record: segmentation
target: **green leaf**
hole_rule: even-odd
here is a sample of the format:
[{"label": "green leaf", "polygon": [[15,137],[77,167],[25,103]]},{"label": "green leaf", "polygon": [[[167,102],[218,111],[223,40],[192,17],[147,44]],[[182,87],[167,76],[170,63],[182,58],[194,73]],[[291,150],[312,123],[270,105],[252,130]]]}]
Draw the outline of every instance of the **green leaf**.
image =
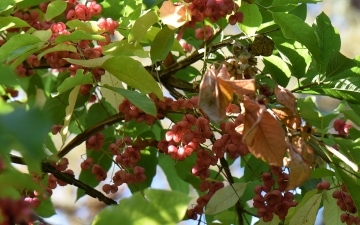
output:
[{"label": "green leaf", "polygon": [[158,17],[155,11],[149,11],[149,12],[143,15],[135,21],[135,22],[128,36],[128,39],[129,43],[132,42],[137,42],[145,35],[147,31],[152,25],[158,21]]},{"label": "green leaf", "polygon": [[262,58],[265,65],[263,72],[266,73],[271,74],[272,78],[280,85],[284,87],[286,87],[289,81],[291,76],[291,72],[288,67],[286,63],[279,57],[274,55],[270,55],[272,56]]},{"label": "green leaf", "polygon": [[51,48],[49,48],[44,51],[43,51],[39,54],[38,55],[38,59],[40,60],[45,54],[53,52],[66,51],[73,52],[77,53],[77,50],[75,46],[66,44],[65,43],[61,43],[59,44],[58,44]]},{"label": "green leaf", "polygon": [[80,69],[76,72],[75,76],[66,78],[62,84],[57,88],[58,92],[57,94],[52,96],[54,97],[71,89],[79,85],[86,84],[92,84],[93,82],[92,74],[89,72],[85,74],[83,74],[84,69]]},{"label": "green leaf", "polygon": [[0,13],[1,13],[8,10],[12,8],[16,5],[16,3],[23,1],[24,0],[1,0],[0,3]]},{"label": "green leaf", "polygon": [[306,205],[309,201],[311,199],[315,196],[319,194],[317,194],[318,190],[317,189],[313,189],[313,190],[306,192],[299,203],[295,208],[296,209],[291,208],[291,213],[289,209],[289,212],[285,219],[285,224],[288,224],[290,219],[291,221],[292,219],[297,212],[298,211]]},{"label": "green leaf", "polygon": [[67,2],[59,0],[55,0],[57,1],[50,2],[50,3],[47,8],[45,15],[45,19],[48,21],[49,21],[55,17],[63,13],[65,10],[67,6]]},{"label": "green leaf", "polygon": [[[342,74],[347,70],[349,70],[357,66],[357,64],[355,61],[348,58],[339,52],[333,52],[331,56],[332,57],[328,59],[328,62],[326,70],[326,76],[327,78],[334,77],[341,77],[338,75],[340,74]],[[346,77],[342,77],[340,78],[348,78]]]},{"label": "green leaf", "polygon": [[74,108],[77,100],[78,94],[79,96],[80,85],[76,86],[75,86],[69,95],[68,104],[66,108],[65,109],[65,116],[63,126],[59,132],[62,138],[63,145],[65,142],[68,136],[69,132],[69,130],[68,130],[71,119],[73,115]]},{"label": "green leaf", "polygon": [[17,9],[19,10],[25,8],[29,8],[33,6],[38,6],[39,4],[45,2],[49,2],[46,0],[22,0],[20,1],[16,0],[16,1],[21,3],[17,4]]},{"label": "green leaf", "polygon": [[39,48],[39,43],[31,45],[21,47],[17,49],[10,53],[6,61],[7,65],[8,64],[15,59],[18,58],[23,55],[33,51],[34,50],[38,50]]},{"label": "green leaf", "polygon": [[83,31],[86,33],[98,33],[100,34],[104,32],[104,30],[100,29],[98,26],[98,22],[96,21],[81,21],[77,19],[76,19],[74,20],[73,20],[66,22],[66,26],[70,28],[70,29],[74,29]]},{"label": "green leaf", "polygon": [[308,69],[312,60],[307,49],[301,44],[298,42],[280,37],[273,37],[272,39],[274,42],[276,47],[280,52],[280,54],[283,60],[287,63],[292,75],[299,79],[305,76],[306,72]]},{"label": "green leaf", "polygon": [[[335,168],[336,177],[342,180],[345,185],[355,204],[356,208],[360,208],[360,196],[358,192],[360,185],[359,173],[354,171],[344,163],[340,161],[339,163],[339,167]],[[359,216],[359,211],[357,213]],[[346,170],[343,169],[346,168]]]},{"label": "green leaf", "polygon": [[300,115],[308,122],[319,129],[323,132],[327,132],[326,131],[329,126],[330,122],[338,116],[338,114],[337,110],[335,110],[331,112],[323,112],[317,107],[316,102],[316,98],[314,97],[308,97],[304,99],[297,99],[297,104],[299,111]]},{"label": "green leaf", "polygon": [[81,41],[82,40],[95,40],[106,41],[106,38],[100,35],[98,35],[88,34],[83,31],[79,30],[76,30],[69,35],[65,34],[60,35],[55,39],[55,43],[59,43],[68,41],[77,42]]},{"label": "green leaf", "polygon": [[10,54],[12,52],[15,50],[25,46],[34,45],[42,41],[39,38],[29,34],[19,34],[14,36],[3,45],[1,46],[0,51],[0,62],[4,62]]},{"label": "green leaf", "polygon": [[36,183],[29,174],[26,174],[18,171],[18,170],[13,169],[11,170],[3,170],[0,177],[0,185],[1,183],[0,190],[7,187],[14,188],[15,188],[19,190],[26,189],[41,191],[42,189],[37,182]]},{"label": "green leaf", "polygon": [[290,220],[290,224],[297,225],[313,225],[315,221],[317,213],[318,210],[321,202],[322,196],[321,194],[316,194],[311,197],[311,198],[307,200],[305,204],[295,212],[293,216]]},{"label": "green leaf", "polygon": [[316,169],[311,171],[311,176],[309,177],[314,178],[321,178],[329,176],[334,176],[335,174],[334,172],[325,168],[318,168]]},{"label": "green leaf", "polygon": [[353,140],[349,140],[341,138],[332,138],[333,141],[339,146],[341,151],[340,153],[343,153],[346,157],[357,165],[359,164],[360,156],[360,139]]},{"label": "green leaf", "polygon": [[214,216],[214,219],[220,221],[220,224],[236,224],[237,220],[237,216],[238,217],[236,213],[232,211],[226,211],[222,212]]},{"label": "green leaf", "polygon": [[37,214],[38,215],[44,218],[48,218],[56,214],[55,209],[52,202],[51,203],[51,198],[47,198],[49,199],[40,199],[41,203],[35,210]]},{"label": "green leaf", "polygon": [[19,108],[13,112],[6,115],[0,116],[0,131],[3,135],[3,139],[7,140],[15,149],[21,153],[25,162],[28,166],[29,171],[32,172],[41,173],[41,161],[45,159],[47,155],[44,150],[42,142],[43,143],[47,135],[50,130],[50,122],[47,117],[45,113],[38,109],[32,109],[28,111]]},{"label": "green leaf", "polygon": [[[317,38],[320,49],[320,56],[323,63],[320,70],[323,73],[328,65],[328,69],[329,68],[328,63],[330,59],[334,52],[336,52],[340,51],[341,43],[340,36],[337,30],[333,27],[329,18],[323,11],[319,16],[316,17],[316,21],[313,25],[314,30]],[[327,76],[329,76],[328,73]]]},{"label": "green leaf", "polygon": [[332,193],[337,189],[331,189],[333,190],[328,190],[324,192],[323,193],[323,202],[324,208],[323,213],[323,217],[325,225],[339,225],[344,224],[340,221],[340,217],[342,213],[343,213],[339,207],[336,203],[337,201],[338,200],[332,197]]},{"label": "green leaf", "polygon": [[184,181],[178,177],[175,167],[176,167],[176,163],[169,155],[159,154],[158,159],[159,161],[159,165],[162,169],[166,176],[168,182],[172,190],[174,190],[182,192],[186,194],[189,194],[189,184]]},{"label": "green leaf", "polygon": [[112,87],[108,85],[104,85],[103,87],[110,89],[120,94],[126,98],[133,104],[138,108],[145,112],[146,113],[155,116],[157,115],[155,103],[152,101],[150,99],[147,95],[134,91],[130,90],[122,89],[123,88]]},{"label": "green leaf", "polygon": [[128,43],[127,40],[122,40],[120,41],[115,41],[105,46],[103,46],[103,53],[104,55],[121,56],[137,56],[143,58],[147,58],[149,54],[148,52],[143,50],[143,47],[139,46],[141,45],[136,45]]},{"label": "green leaf", "polygon": [[[339,112],[343,113],[345,118],[350,120],[358,126],[360,127],[360,117],[358,113],[358,111],[353,111],[354,109],[352,110],[342,110]],[[350,106],[352,109],[351,105]]]},{"label": "green leaf", "polygon": [[93,225],[121,224],[136,225],[144,224],[148,225],[169,224],[176,224],[181,221],[185,214],[190,198],[186,195],[182,193],[174,191],[157,190],[153,189],[149,189],[144,191],[145,196],[143,197],[139,192],[128,198],[121,199],[118,205],[107,207],[95,217]]},{"label": "green leaf", "polygon": [[158,32],[153,41],[151,44],[150,54],[152,62],[155,63],[155,62],[164,60],[170,51],[171,47],[173,46],[174,40],[174,34],[175,30],[172,30],[166,26]]},{"label": "green leaf", "polygon": [[148,73],[140,62],[126,56],[117,56],[107,60],[103,63],[102,68],[103,68],[112,74],[120,80],[133,87],[137,89],[141,92],[145,94],[153,92],[161,99],[163,99],[162,92],[157,83],[152,76]]},{"label": "green leaf", "polygon": [[[124,99],[124,97],[118,93],[108,89],[104,88],[105,89],[101,89],[101,93],[103,98],[110,104],[112,105],[114,109],[118,110],[119,103],[121,103]],[[120,88],[124,89],[124,87],[121,81],[117,78],[111,74],[107,72],[105,72],[105,73],[101,78],[101,84],[104,85],[108,85],[112,87]]]},{"label": "green leaf", "polygon": [[226,210],[227,209],[235,205],[235,204],[243,194],[247,185],[247,183],[234,183],[234,184],[226,186],[216,192],[215,193],[211,198],[207,205],[206,209],[205,214],[213,215]]},{"label": "green leaf", "polygon": [[80,66],[92,68],[97,67],[101,67],[104,62],[109,59],[113,57],[111,56],[107,55],[109,56],[105,56],[97,58],[82,60],[78,59],[64,58],[62,58],[72,64],[80,65]]},{"label": "green leaf", "polygon": [[[2,32],[8,29],[13,28],[30,27],[30,25],[28,23],[21,19],[17,17],[9,16],[5,17],[0,17],[0,32]],[[0,8],[1,10],[1,5]]]},{"label": "green leaf", "polygon": [[242,160],[241,165],[245,165],[244,172],[244,181],[247,182],[254,180],[256,177],[260,176],[263,171],[268,171],[269,169],[269,165],[262,160],[258,159],[251,154],[247,154],[249,158],[245,161],[244,157]]},{"label": "green leaf", "polygon": [[336,98],[341,100],[345,100],[351,103],[358,104],[360,103],[360,79],[357,77],[348,77],[350,78],[346,78],[332,81],[329,83],[315,86],[308,88],[315,93],[328,95],[330,97]]},{"label": "green leaf", "polygon": [[273,219],[272,220],[268,222],[264,222],[263,219],[262,217],[255,225],[277,225],[281,224],[281,221],[277,215],[274,215]]},{"label": "green leaf", "polygon": [[262,16],[257,5],[255,4],[249,4],[245,2],[244,3],[243,2],[238,10],[239,11],[240,11],[244,14],[244,18],[242,23],[238,23],[239,28],[249,36],[255,34],[255,33],[262,22]]},{"label": "green leaf", "polygon": [[322,2],[322,0],[274,0],[272,6],[281,6],[289,4],[308,3],[313,3]]},{"label": "green leaf", "polygon": [[31,34],[34,36],[39,38],[42,42],[46,42],[50,39],[52,35],[52,31],[49,29],[47,30],[36,30]]},{"label": "green leaf", "polygon": [[306,46],[318,64],[322,62],[320,55],[320,51],[316,36],[314,31],[311,27],[298,17],[294,15],[288,14],[281,12],[275,12],[277,13],[272,13],[275,23],[280,26],[283,33],[286,38],[291,39],[297,41]]}]

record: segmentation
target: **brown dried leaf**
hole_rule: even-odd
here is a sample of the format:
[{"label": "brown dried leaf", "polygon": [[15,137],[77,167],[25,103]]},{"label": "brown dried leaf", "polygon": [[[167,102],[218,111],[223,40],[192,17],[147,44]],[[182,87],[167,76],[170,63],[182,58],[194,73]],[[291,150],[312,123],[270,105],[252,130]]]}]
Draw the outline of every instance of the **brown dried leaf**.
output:
[{"label": "brown dried leaf", "polygon": [[252,100],[248,96],[244,96],[244,100],[245,114],[243,131],[242,132],[243,138],[243,142],[248,146],[249,150],[255,157],[260,158],[265,161],[271,165],[278,166],[283,166],[283,158],[286,152],[287,146],[285,139],[285,135],[284,131],[278,121],[266,110],[265,106],[260,105]]},{"label": "brown dried leaf", "polygon": [[250,53],[256,56],[262,55],[263,56],[268,56],[272,55],[274,47],[274,42],[269,38],[263,35],[260,34],[255,37],[254,41],[250,46]]},{"label": "brown dried leaf", "polygon": [[159,15],[161,19],[164,24],[167,24],[170,29],[175,29],[183,25],[187,22],[191,20],[191,15],[186,5],[176,5],[171,1],[169,0],[164,2],[159,10]]},{"label": "brown dried leaf", "polygon": [[215,69],[211,68],[210,70],[207,70],[200,84],[199,103],[200,107],[210,119],[210,120],[215,122],[219,122],[224,119],[225,119],[226,115],[226,107],[232,102],[233,92],[231,86],[226,83],[225,81],[218,77],[217,77]]},{"label": "brown dried leaf", "polygon": [[255,79],[247,79],[245,80],[226,80],[226,81],[231,87],[236,94],[241,97],[244,95],[256,96],[255,95],[256,92]]},{"label": "brown dried leaf", "polygon": [[290,109],[286,108],[273,108],[272,110],[275,114],[286,126],[295,130],[301,127],[301,117],[298,115],[294,115],[292,111]]},{"label": "brown dried leaf", "polygon": [[296,137],[292,139],[293,150],[301,156],[305,162],[309,165],[313,165],[314,163],[315,158],[314,157],[314,152],[312,148],[306,144],[306,143],[302,137]]},{"label": "brown dried leaf", "polygon": [[275,92],[276,100],[279,103],[283,105],[292,111],[292,112],[295,116],[297,110],[296,109],[296,98],[293,93],[286,89],[278,85],[276,88]]},{"label": "brown dried leaf", "polygon": [[309,178],[311,174],[311,168],[309,164],[305,161],[304,161],[302,156],[295,151],[295,149],[299,147],[293,145],[290,149],[290,159],[289,166],[290,170],[289,179],[287,190],[292,190],[299,186]]}]

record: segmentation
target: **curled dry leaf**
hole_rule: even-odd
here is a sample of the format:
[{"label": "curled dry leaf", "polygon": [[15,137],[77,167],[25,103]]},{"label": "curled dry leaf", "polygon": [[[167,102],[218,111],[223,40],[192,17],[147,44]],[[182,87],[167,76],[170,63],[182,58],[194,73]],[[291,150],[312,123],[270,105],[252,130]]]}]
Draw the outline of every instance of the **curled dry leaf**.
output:
[{"label": "curled dry leaf", "polygon": [[234,93],[241,97],[245,95],[254,96],[256,92],[255,79],[247,79],[245,80],[227,80],[226,82],[230,85],[233,90]]},{"label": "curled dry leaf", "polygon": [[292,111],[293,115],[297,114],[296,113],[296,98],[293,94],[293,93],[286,89],[278,85],[276,88],[275,92],[276,100],[279,103],[283,105]]},{"label": "curled dry leaf", "polygon": [[298,115],[294,115],[292,111],[290,109],[283,107],[285,108],[275,108],[271,109],[278,118],[288,127],[293,129],[294,130],[300,128],[301,124],[301,117]]},{"label": "curled dry leaf", "polygon": [[287,190],[292,190],[299,186],[309,178],[311,174],[311,169],[310,164],[308,164],[307,160],[309,160],[310,156],[308,153],[309,148],[307,146],[305,142],[300,138],[296,144],[292,144],[289,152],[290,154],[290,161],[288,166],[290,169],[289,180]]},{"label": "curled dry leaf", "polygon": [[191,20],[191,16],[187,6],[185,5],[176,5],[171,1],[169,0],[164,2],[159,10],[161,21],[165,24],[171,29],[175,29],[183,25],[187,22]]},{"label": "curled dry leaf", "polygon": [[231,86],[226,83],[223,79],[217,77],[217,72],[212,65],[212,68],[206,71],[200,85],[199,102],[199,106],[205,113],[210,119],[210,120],[215,122],[219,122],[224,119],[225,119],[226,115],[226,107],[232,102],[233,92]]},{"label": "curled dry leaf", "polygon": [[244,127],[237,127],[237,131],[243,135],[243,142],[248,146],[249,150],[255,157],[260,158],[268,163],[268,164],[276,166],[283,166],[283,158],[286,152],[287,146],[285,139],[285,135],[284,131],[278,121],[266,110],[265,106],[259,104],[255,102],[247,96],[245,96],[244,99],[245,116],[244,117]]}]

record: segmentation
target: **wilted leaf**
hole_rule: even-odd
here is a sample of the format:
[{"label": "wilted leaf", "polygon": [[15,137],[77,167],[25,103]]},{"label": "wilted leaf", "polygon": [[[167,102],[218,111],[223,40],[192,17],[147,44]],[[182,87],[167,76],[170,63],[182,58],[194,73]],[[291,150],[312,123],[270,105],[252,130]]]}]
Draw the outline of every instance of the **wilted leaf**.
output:
[{"label": "wilted leaf", "polygon": [[263,56],[268,56],[272,55],[274,47],[274,42],[269,38],[263,35],[259,34],[260,35],[256,35],[254,41],[250,46],[250,53],[256,56],[262,55]]},{"label": "wilted leaf", "polygon": [[290,161],[288,166],[290,169],[290,173],[288,185],[287,190],[292,190],[299,186],[309,178],[311,174],[311,168],[307,161],[311,158],[311,154],[306,150],[309,150],[306,145],[304,141],[300,138],[296,145],[294,143],[290,149]]},{"label": "wilted leaf", "polygon": [[249,150],[255,157],[260,158],[265,161],[271,165],[278,166],[282,166],[283,158],[285,154],[287,146],[285,139],[285,134],[279,122],[266,110],[265,106],[260,105],[252,100],[248,96],[244,96],[244,103],[245,111],[244,126],[242,132],[243,138],[243,142],[248,146]]},{"label": "wilted leaf", "polygon": [[216,214],[225,210],[235,205],[235,204],[243,194],[247,185],[247,183],[235,183],[233,184],[225,187],[216,192],[211,198],[206,208],[205,214],[212,215]]},{"label": "wilted leaf", "polygon": [[277,85],[275,92],[275,94],[277,102],[283,105],[292,111],[293,114],[296,114],[296,98],[293,93],[288,90],[287,89],[282,87],[279,85]]},{"label": "wilted leaf", "polygon": [[169,28],[174,29],[175,29],[183,25],[191,19],[191,15],[188,11],[187,6],[185,5],[176,5],[171,1],[169,0],[164,2],[159,10],[160,16],[161,19],[163,23],[168,25]]},{"label": "wilted leaf", "polygon": [[301,127],[301,117],[298,115],[294,115],[292,111],[290,109],[283,107],[285,108],[273,108],[271,109],[275,114],[286,126],[295,130]]},{"label": "wilted leaf", "polygon": [[232,100],[232,96],[233,94],[231,86],[226,83],[223,79],[217,77],[216,72],[214,67],[210,68],[212,69],[207,70],[200,84],[199,103],[200,107],[212,121],[217,122],[223,120],[226,116],[226,108]]},{"label": "wilted leaf", "polygon": [[255,79],[248,79],[244,80],[226,80],[226,82],[230,85],[233,90],[234,93],[241,97],[244,95],[247,95],[254,96],[256,92]]}]

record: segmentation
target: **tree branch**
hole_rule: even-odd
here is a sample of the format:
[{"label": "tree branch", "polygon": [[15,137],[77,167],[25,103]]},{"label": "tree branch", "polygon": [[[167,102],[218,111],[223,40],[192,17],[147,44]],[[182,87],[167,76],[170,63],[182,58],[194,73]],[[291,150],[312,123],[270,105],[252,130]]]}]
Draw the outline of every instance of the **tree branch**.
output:
[{"label": "tree branch", "polygon": [[[57,169],[48,162],[44,161],[41,165],[42,165],[42,171],[46,173],[50,173],[54,175],[56,178],[61,180],[71,185],[73,185],[85,191],[86,194],[103,202],[108,205],[118,204],[117,203],[117,202],[112,199],[105,196],[105,195],[93,188],[76,179],[74,175],[69,174],[58,171]],[[21,164],[25,165],[25,164],[22,158],[17,156],[11,155],[10,154],[11,162],[14,163]]]}]

